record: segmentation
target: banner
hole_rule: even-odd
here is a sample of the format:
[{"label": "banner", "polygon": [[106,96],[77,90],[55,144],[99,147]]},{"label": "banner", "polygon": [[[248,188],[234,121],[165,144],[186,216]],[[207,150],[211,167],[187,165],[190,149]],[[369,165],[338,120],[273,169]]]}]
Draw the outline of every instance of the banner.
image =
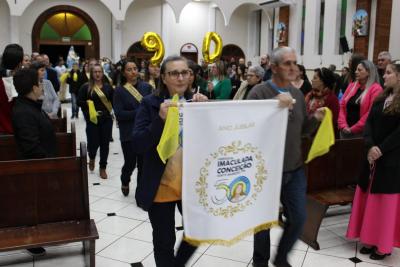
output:
[{"label": "banner", "polygon": [[192,244],[211,243],[225,245],[231,245],[245,236],[278,224],[278,218],[284,151],[288,114],[288,109],[279,108],[277,100],[238,101],[191,103],[183,104],[183,179],[182,184],[183,218],[185,230],[185,239]]}]

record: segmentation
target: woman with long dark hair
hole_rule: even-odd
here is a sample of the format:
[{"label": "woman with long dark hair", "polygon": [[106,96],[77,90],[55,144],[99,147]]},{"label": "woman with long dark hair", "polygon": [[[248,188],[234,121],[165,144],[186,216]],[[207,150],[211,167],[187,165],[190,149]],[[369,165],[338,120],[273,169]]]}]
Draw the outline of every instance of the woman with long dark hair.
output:
[{"label": "woman with long dark hair", "polygon": [[351,215],[347,233],[347,237],[352,239],[357,238],[365,245],[360,249],[360,254],[371,254],[370,258],[374,260],[381,260],[391,253],[394,247],[400,247],[400,134],[400,61],[399,64],[389,64],[384,75],[384,92],[377,97],[371,109],[365,126],[364,135],[365,145],[368,152],[356,191]]},{"label": "woman with long dark hair", "polygon": [[113,104],[116,117],[119,127],[121,145],[124,157],[124,164],[122,168],[121,179],[122,187],[121,185],[121,190],[124,196],[128,196],[129,192],[129,185],[132,173],[137,165],[139,177],[141,174],[142,164],[142,160],[141,156],[137,154],[133,141],[133,131],[136,113],[142,99],[146,95],[151,94],[152,88],[148,83],[138,80],[138,69],[136,64],[133,60],[129,59],[125,61],[122,61],[121,66],[120,85],[115,89],[114,96],[114,100]]},{"label": "woman with long dark hair", "polygon": [[106,169],[109,150],[109,143],[111,138],[113,121],[112,116],[112,111],[113,89],[109,84],[104,82],[104,75],[102,66],[96,62],[91,69],[90,67],[90,75],[89,82],[82,86],[80,90],[79,90],[78,103],[82,110],[86,121],[86,129],[89,158],[89,170],[93,171],[95,167],[95,159],[98,148],[100,147],[100,169],[99,174],[102,179],[107,179]]},{"label": "woman with long dark hair", "polygon": [[174,254],[174,246],[176,238],[175,231],[175,213],[176,205],[181,212],[181,196],[179,192],[180,188],[173,187],[171,182],[181,188],[181,147],[165,165],[161,160],[156,149],[162,134],[168,110],[172,103],[168,100],[176,94],[177,94],[181,100],[204,101],[208,99],[204,95],[198,94],[193,95],[189,86],[189,78],[191,71],[188,66],[186,58],[174,56],[165,59],[161,67],[160,83],[156,91],[151,95],[144,97],[137,113],[134,130],[134,140],[138,153],[143,154],[143,170],[142,175],[138,176],[136,195],[137,205],[148,212],[153,231],[153,236],[154,254],[156,265],[160,267],[180,266],[184,266],[194,252],[196,248],[185,241],[182,241],[175,257]]}]

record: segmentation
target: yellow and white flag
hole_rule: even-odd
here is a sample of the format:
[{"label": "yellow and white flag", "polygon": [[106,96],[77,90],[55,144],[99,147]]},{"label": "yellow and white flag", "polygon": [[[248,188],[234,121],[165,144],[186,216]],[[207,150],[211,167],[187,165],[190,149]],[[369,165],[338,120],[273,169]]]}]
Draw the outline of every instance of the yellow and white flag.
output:
[{"label": "yellow and white flag", "polygon": [[278,108],[278,100],[260,100],[256,101],[238,101],[206,103],[191,103],[183,104],[183,177],[182,186],[183,218],[185,230],[185,239],[193,244],[211,243],[225,245],[231,245],[245,236],[261,230],[269,228],[278,224],[278,216],[285,141],[288,116],[288,109]]}]

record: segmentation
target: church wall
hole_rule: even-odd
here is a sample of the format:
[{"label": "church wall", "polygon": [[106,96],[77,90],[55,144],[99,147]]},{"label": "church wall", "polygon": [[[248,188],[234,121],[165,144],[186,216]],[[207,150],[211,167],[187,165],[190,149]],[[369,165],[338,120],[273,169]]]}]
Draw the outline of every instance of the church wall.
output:
[{"label": "church wall", "polygon": [[34,1],[25,11],[19,20],[20,30],[20,41],[27,53],[31,53],[32,45],[31,37],[33,25],[42,12],[57,5],[70,5],[81,9],[87,13],[94,21],[97,25],[100,37],[100,56],[111,57],[111,28],[112,16],[108,9],[103,4],[98,1],[94,0],[77,1],[67,1],[55,0],[53,1]]},{"label": "church wall", "polygon": [[10,13],[8,5],[6,1],[4,0],[0,0],[0,26],[1,24],[0,31],[0,54],[4,50],[5,46],[10,43],[10,30],[11,32],[10,25]]}]

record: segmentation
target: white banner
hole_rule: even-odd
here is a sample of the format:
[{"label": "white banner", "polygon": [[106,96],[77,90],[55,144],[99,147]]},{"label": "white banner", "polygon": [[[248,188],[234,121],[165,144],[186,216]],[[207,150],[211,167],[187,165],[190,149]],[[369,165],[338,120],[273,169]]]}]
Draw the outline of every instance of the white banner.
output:
[{"label": "white banner", "polygon": [[194,244],[207,243],[230,245],[247,235],[260,230],[270,228],[278,223],[279,204],[285,140],[288,115],[288,110],[279,108],[277,100],[255,100],[251,101],[237,101],[198,103],[183,104],[183,179],[182,184],[183,216],[186,240]]}]

